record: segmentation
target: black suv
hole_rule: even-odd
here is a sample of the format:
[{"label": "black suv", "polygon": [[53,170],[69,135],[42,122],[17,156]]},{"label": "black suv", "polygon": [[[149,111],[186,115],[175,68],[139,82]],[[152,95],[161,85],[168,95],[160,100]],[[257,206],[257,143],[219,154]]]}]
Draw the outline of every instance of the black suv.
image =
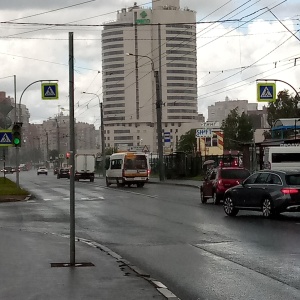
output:
[{"label": "black suv", "polygon": [[65,168],[61,168],[63,169],[59,169],[57,173],[57,179],[63,178],[67,178],[70,179],[70,170]]}]

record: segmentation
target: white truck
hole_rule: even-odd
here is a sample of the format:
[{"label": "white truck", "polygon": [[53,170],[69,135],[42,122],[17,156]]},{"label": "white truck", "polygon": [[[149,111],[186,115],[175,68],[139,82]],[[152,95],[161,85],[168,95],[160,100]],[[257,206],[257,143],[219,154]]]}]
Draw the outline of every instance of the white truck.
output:
[{"label": "white truck", "polygon": [[94,182],[95,172],[95,155],[93,154],[76,154],[75,157],[75,172],[74,177],[75,175],[75,181],[79,181],[81,179],[88,179],[91,181],[89,182]]}]

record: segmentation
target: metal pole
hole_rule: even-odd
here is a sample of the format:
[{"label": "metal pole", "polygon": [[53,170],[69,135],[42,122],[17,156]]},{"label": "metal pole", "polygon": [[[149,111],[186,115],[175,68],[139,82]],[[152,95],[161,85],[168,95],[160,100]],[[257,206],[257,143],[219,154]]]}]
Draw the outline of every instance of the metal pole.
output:
[{"label": "metal pole", "polygon": [[165,178],[164,173],[164,160],[163,151],[162,130],[162,92],[161,85],[162,87],[161,80],[161,28],[159,23],[158,25],[158,29],[159,49],[159,72],[156,73],[156,79],[157,99],[157,106],[156,104],[157,112],[157,126],[158,146],[158,151],[159,161],[160,171],[159,173],[160,181],[164,181]]},{"label": "metal pole", "polygon": [[60,137],[59,139],[60,133],[59,128],[58,115],[56,119],[57,125],[57,143],[58,159],[58,168],[60,168]]},{"label": "metal pole", "polygon": [[48,154],[49,148],[48,150],[49,146],[48,133],[47,131],[46,134],[46,160],[47,162],[49,158],[48,156],[49,152]]},{"label": "metal pole", "polygon": [[74,59],[73,36],[73,32],[69,32],[69,101],[70,123],[69,121],[70,127],[70,162],[71,166],[70,171],[70,265],[73,266],[75,265],[75,180],[74,176],[75,168],[75,137],[74,114]]},{"label": "metal pole", "polygon": [[[21,186],[19,184],[19,175],[20,175],[18,170],[19,166],[19,147],[16,147],[16,183],[17,187]],[[16,89],[16,75],[14,75],[14,92],[15,104],[15,108],[14,119],[16,123],[17,121],[17,113],[16,109],[17,110]],[[20,115],[20,112],[19,113]]]},{"label": "metal pole", "polygon": [[[103,103],[100,103],[101,119],[101,140],[102,158],[102,170],[103,178],[107,177],[106,176],[106,161],[105,144],[104,127],[104,118]],[[100,99],[99,100],[100,102]]]},{"label": "metal pole", "polygon": [[101,125],[101,145],[102,163],[102,170],[103,178],[107,177],[106,176],[106,171],[105,164],[106,160],[105,145],[104,125],[104,119],[103,104],[100,100],[100,96],[95,93],[87,92],[81,92],[84,94],[88,94],[93,95],[98,97],[100,111]]},{"label": "metal pole", "polygon": [[296,124],[297,120],[295,119],[294,132],[294,138],[296,141]]}]

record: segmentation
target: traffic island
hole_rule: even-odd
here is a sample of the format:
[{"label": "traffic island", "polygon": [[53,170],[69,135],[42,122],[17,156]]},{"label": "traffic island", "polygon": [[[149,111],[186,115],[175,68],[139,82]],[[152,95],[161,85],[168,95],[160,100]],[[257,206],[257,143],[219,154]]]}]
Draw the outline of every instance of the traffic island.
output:
[{"label": "traffic island", "polygon": [[30,196],[28,191],[25,190],[17,186],[16,183],[5,177],[1,177],[3,178],[0,178],[0,202],[14,202],[28,200]]}]

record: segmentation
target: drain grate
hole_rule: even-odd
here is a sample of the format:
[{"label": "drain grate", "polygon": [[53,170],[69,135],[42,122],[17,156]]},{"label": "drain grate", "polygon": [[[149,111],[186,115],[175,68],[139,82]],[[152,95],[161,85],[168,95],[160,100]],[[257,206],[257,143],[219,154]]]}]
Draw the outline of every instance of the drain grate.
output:
[{"label": "drain grate", "polygon": [[81,263],[77,263],[73,264],[69,263],[51,263],[51,267],[56,267],[60,268],[65,267],[89,267],[96,266],[93,263],[89,262],[83,262]]}]

